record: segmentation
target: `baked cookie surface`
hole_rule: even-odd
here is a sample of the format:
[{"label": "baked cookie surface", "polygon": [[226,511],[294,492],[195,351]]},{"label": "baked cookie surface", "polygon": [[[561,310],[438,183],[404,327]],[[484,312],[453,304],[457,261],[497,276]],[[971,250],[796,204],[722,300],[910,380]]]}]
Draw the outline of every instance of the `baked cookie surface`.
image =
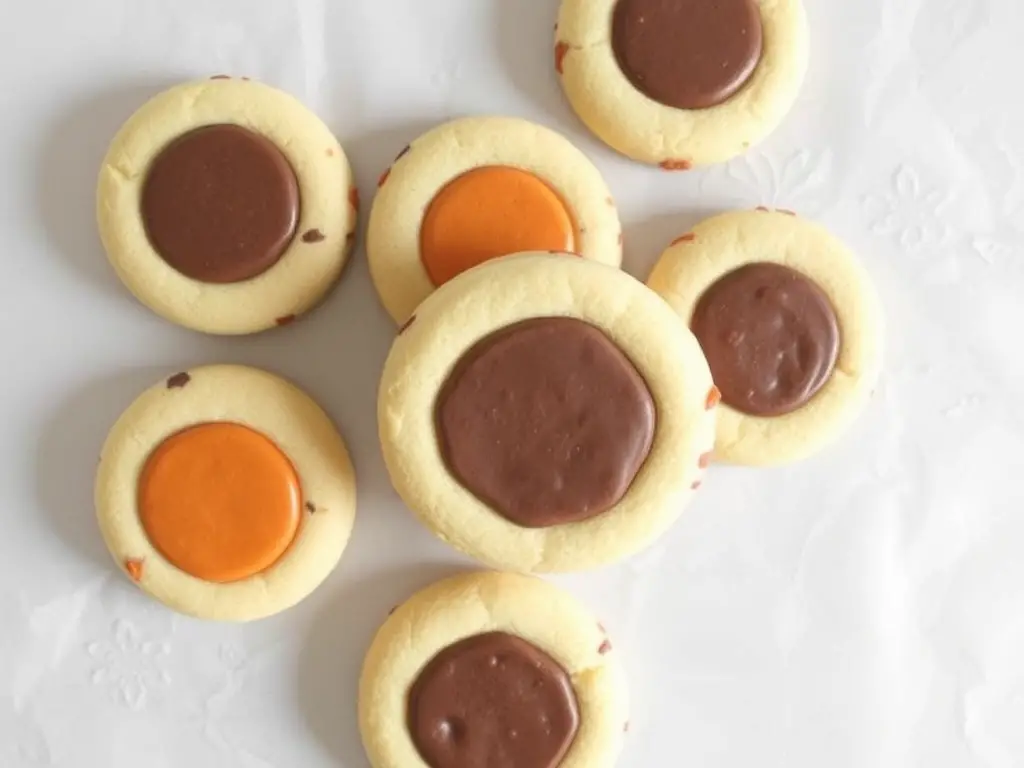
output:
[{"label": "baked cookie surface", "polygon": [[880,304],[872,282],[852,252],[826,229],[789,212],[761,209],[726,213],[706,220],[668,247],[649,277],[648,285],[662,295],[691,328],[701,344],[722,397],[717,424],[716,459],[739,464],[762,465],[792,462],[816,452],[842,434],[864,407],[877,380],[882,358],[882,324]]},{"label": "baked cookie surface", "polygon": [[425,588],[398,607],[380,628],[365,659],[359,689],[359,717],[362,740],[374,768],[472,768],[502,764],[546,768],[611,768],[621,751],[628,715],[626,678],[615,649],[597,620],[572,596],[537,578],[507,573],[479,572],[450,577]]},{"label": "baked cookie surface", "polygon": [[582,570],[609,563],[646,547],[673,522],[698,486],[713,445],[716,395],[700,346],[667,304],[642,284],[614,267],[555,254],[521,254],[497,259],[466,272],[431,294],[392,345],[379,387],[378,418],[383,454],[394,486],[409,508],[442,539],[491,566],[529,572]]},{"label": "baked cookie surface", "polygon": [[265,617],[294,605],[315,589],[333,570],[346,546],[355,518],[355,476],[346,447],[330,419],[311,399],[292,384],[259,369],[222,365],[202,367],[179,373],[143,392],[116,421],[104,445],[95,485],[95,502],[100,530],[116,563],[147,594],[179,612],[206,619],[244,621]]},{"label": "baked cookie surface", "polygon": [[381,178],[368,225],[367,248],[371,275],[383,305],[398,324],[404,323],[427,296],[456,275],[489,259],[517,252],[549,250],[570,253],[617,267],[622,259],[622,232],[614,201],[600,173],[580,150],[554,131],[521,119],[502,117],[471,117],[442,124],[411,143]]},{"label": "baked cookie surface", "polygon": [[556,29],[555,65],[567,97],[578,116],[602,141],[629,158],[673,170],[726,161],[764,139],[782,120],[795,101],[807,68],[809,48],[807,20],[800,0],[563,0]]},{"label": "baked cookie surface", "polygon": [[117,276],[142,303],[167,320],[198,331],[216,334],[248,334],[287,323],[317,305],[339,278],[355,237],[358,199],[347,158],[329,129],[297,99],[272,87],[245,79],[217,78],[180,84],[155,96],[130,117],[112,141],[100,171],[97,193],[97,217],[101,240]]}]

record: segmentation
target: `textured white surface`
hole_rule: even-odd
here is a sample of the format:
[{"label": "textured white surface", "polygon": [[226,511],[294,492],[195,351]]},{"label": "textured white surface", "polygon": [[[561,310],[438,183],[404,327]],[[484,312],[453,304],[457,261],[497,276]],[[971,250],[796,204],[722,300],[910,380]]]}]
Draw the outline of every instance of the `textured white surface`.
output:
[{"label": "textured white surface", "polygon": [[[879,286],[889,319],[887,370],[870,412],[838,447],[801,466],[769,471],[713,470],[699,499],[658,547],[629,564],[591,576],[560,579],[600,613],[627,657],[635,710],[623,767],[1015,767],[1024,764],[1024,429],[1024,358],[1017,335],[1024,321],[1024,109],[1013,82],[1023,67],[1024,5],[1014,0],[808,0],[813,43],[811,73],[795,112],[763,148],[724,167],[672,176],[619,159],[590,138],[570,114],[551,70],[555,0],[220,0],[201,3],[158,0],[38,0],[9,7],[1,25],[0,211],[8,276],[0,285],[3,306],[0,459],[0,766],[82,768],[365,767],[355,726],[355,677],[370,635],[394,602],[462,562],[402,510],[387,483],[375,438],[374,391],[393,326],[373,297],[362,250],[327,304],[299,324],[251,340],[216,340],[173,328],[136,304],[120,287],[100,252],[92,215],[96,168],[114,131],[143,98],[179,79],[221,71],[253,75],[294,92],[327,119],[347,147],[366,200],[379,174],[408,140],[445,118],[474,113],[507,112],[543,122],[573,137],[606,174],[626,221],[627,267],[642,275],[668,242],[702,216],[734,205],[775,205],[818,217],[859,250]],[[219,626],[176,617],[146,599],[112,568],[92,518],[91,483],[101,439],[121,409],[152,380],[190,365],[218,361],[257,364],[296,379],[337,419],[353,451],[360,484],[360,514],[349,553],[328,583],[301,607],[255,626]]]}]

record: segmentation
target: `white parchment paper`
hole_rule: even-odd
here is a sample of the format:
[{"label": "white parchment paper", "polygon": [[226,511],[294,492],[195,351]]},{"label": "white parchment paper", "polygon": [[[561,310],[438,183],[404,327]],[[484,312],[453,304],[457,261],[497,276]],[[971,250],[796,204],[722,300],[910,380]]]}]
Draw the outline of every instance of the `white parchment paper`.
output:
[{"label": "white parchment paper", "polygon": [[[81,768],[366,767],[354,718],[355,677],[370,637],[393,603],[464,562],[415,523],[388,486],[376,441],[374,391],[393,328],[375,300],[362,251],[327,305],[294,326],[253,339],[210,339],[169,326],[129,299],[104,260],[92,222],[94,179],[102,153],[117,127],[143,99],[177,80],[221,72],[256,77],[296,93],[328,121],[348,151],[367,202],[379,173],[411,138],[445,118],[482,112],[519,115],[548,124],[576,140],[607,175],[626,221],[627,268],[643,276],[666,243],[705,215],[734,206],[779,205],[822,220],[858,250],[879,285],[888,318],[887,371],[869,413],[837,447],[799,466],[767,472],[714,468],[699,499],[659,545],[633,561],[601,573],[558,579],[599,612],[628,661],[635,710],[623,765],[629,768],[847,768],[1015,768],[1024,765],[1024,410],[1024,106],[1017,83],[1024,68],[1024,5],[1014,0],[806,0],[813,32],[812,68],[800,102],[781,130],[747,157],[710,170],[671,175],[630,163],[596,143],[570,114],[551,71],[555,0],[38,0],[8,3],[0,11],[0,216],[3,228],[0,345],[0,766]],[[90,489],[99,447],[110,423],[144,386],[187,365],[222,361],[256,364],[291,377],[318,398],[338,422],[356,458],[361,506],[354,539],[342,566],[313,598],[279,617],[245,627],[201,623],[175,616],[141,596],[112,566],[94,524]]]}]

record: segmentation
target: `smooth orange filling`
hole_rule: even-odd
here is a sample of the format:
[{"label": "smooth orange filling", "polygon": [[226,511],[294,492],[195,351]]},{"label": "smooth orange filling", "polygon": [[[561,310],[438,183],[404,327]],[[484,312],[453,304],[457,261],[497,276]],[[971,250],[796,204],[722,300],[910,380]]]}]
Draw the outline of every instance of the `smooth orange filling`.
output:
[{"label": "smooth orange filling", "polygon": [[512,167],[488,166],[469,171],[447,184],[430,203],[421,227],[421,259],[432,282],[439,286],[461,273],[490,259],[523,251],[543,250],[571,252],[575,250],[576,231],[573,219],[561,198],[550,186],[533,174]]},{"label": "smooth orange filling", "polygon": [[280,558],[295,537],[301,517],[301,485],[290,459],[268,438],[248,427],[231,423],[204,423],[184,430],[164,440],[150,455],[140,476],[138,492],[138,514],[152,545],[173,565],[198,579],[223,583],[244,579],[264,571]]}]

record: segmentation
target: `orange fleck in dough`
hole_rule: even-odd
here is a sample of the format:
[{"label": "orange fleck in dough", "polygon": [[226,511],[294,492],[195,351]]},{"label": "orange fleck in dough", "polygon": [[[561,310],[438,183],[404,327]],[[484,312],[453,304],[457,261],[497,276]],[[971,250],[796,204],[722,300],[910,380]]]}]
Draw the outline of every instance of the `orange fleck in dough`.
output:
[{"label": "orange fleck in dough", "polygon": [[706,398],[706,409],[710,410],[718,406],[721,401],[721,392],[716,386],[712,386]]},{"label": "orange fleck in dough", "polygon": [[575,225],[571,214],[557,193],[546,183],[531,173],[511,167],[488,166],[472,170],[458,177],[443,188],[429,205],[421,227],[420,240],[422,262],[432,282],[438,287],[461,273],[490,259],[523,251],[543,251],[574,252],[576,248]]},{"label": "orange fleck in dough", "polygon": [[140,582],[142,578],[144,565],[142,559],[130,558],[125,560],[125,567],[131,579],[136,582]]},{"label": "orange fleck in dough", "polygon": [[290,460],[271,440],[246,426],[230,423],[206,423],[185,429],[164,440],[149,457],[140,476],[138,492],[138,514],[152,545],[173,565],[192,576],[210,582],[224,583],[249,578],[274,564],[289,547],[296,534],[301,517],[302,503],[300,481]]}]

